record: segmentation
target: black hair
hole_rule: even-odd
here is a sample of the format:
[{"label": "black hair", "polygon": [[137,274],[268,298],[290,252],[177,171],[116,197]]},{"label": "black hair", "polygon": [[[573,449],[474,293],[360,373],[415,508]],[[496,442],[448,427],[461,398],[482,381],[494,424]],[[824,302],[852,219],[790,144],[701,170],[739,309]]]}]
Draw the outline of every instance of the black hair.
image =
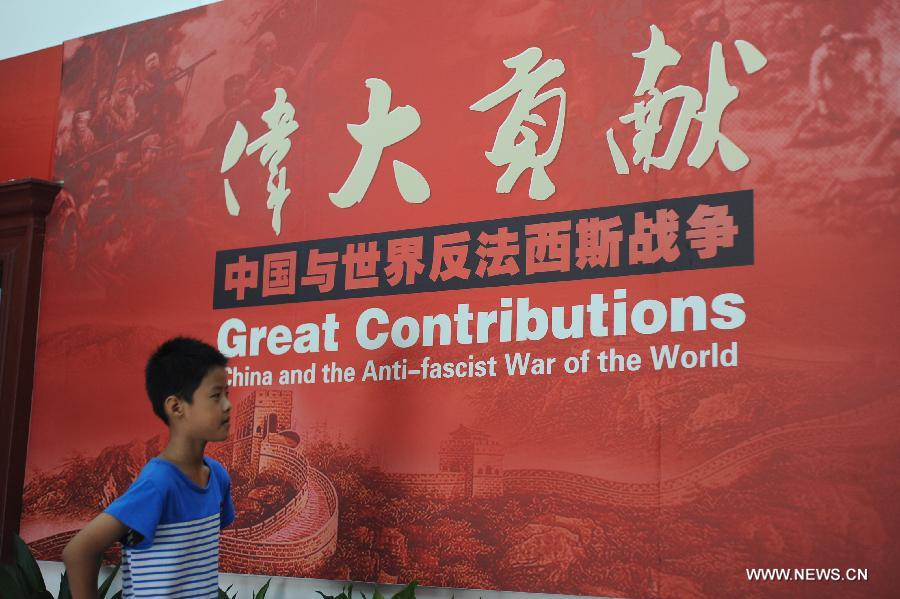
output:
[{"label": "black hair", "polygon": [[161,344],[147,362],[145,373],[145,386],[155,414],[168,424],[168,420],[165,413],[164,404],[167,397],[175,395],[188,403],[192,402],[193,394],[209,371],[215,367],[225,367],[228,359],[215,348],[197,339],[185,337],[176,337]]}]

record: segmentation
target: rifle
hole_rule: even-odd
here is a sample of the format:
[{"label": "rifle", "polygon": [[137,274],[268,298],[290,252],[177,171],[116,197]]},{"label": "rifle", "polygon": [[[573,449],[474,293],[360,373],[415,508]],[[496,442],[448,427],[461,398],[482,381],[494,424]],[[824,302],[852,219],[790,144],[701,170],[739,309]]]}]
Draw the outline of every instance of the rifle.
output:
[{"label": "rifle", "polygon": [[191,73],[198,65],[214,56],[218,52],[214,49],[202,57],[185,67],[177,69],[174,75],[172,75],[163,81],[164,83],[168,83],[177,81]]},{"label": "rifle", "polygon": [[132,143],[141,139],[153,131],[153,126],[144,129],[138,133],[128,136],[124,136],[112,141],[66,165],[65,169],[70,169],[97,156],[104,154],[119,147],[124,147]]}]

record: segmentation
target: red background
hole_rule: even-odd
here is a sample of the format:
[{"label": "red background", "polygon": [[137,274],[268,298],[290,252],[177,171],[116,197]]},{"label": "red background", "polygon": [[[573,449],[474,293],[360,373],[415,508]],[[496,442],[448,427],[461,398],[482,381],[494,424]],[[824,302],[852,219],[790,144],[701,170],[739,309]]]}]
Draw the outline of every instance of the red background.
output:
[{"label": "red background", "polygon": [[4,82],[0,89],[0,112],[3,116],[0,126],[0,181],[30,177],[51,179],[53,151],[55,137],[62,68],[62,45],[0,61],[0,81]]}]

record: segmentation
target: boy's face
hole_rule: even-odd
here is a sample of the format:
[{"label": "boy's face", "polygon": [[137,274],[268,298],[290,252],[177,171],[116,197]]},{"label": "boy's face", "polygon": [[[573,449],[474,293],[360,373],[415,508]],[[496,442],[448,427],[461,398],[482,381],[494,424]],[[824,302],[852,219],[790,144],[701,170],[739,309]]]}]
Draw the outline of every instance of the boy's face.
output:
[{"label": "boy's face", "polygon": [[221,441],[226,439],[228,435],[231,404],[228,399],[228,392],[225,369],[221,367],[213,367],[208,372],[194,393],[191,404],[184,404],[185,413],[184,424],[191,437],[208,441]]}]

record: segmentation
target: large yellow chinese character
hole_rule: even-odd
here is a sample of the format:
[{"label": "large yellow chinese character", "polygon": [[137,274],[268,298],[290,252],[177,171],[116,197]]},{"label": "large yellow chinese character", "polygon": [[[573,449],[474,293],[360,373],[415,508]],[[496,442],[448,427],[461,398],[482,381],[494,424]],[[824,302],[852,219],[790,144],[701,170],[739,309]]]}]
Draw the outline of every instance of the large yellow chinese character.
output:
[{"label": "large yellow chinese character", "polygon": [[[631,55],[644,61],[641,78],[634,93],[635,97],[650,95],[649,101],[636,102],[632,112],[619,118],[622,123],[633,123],[636,130],[632,143],[634,150],[632,164],[641,163],[645,173],[652,166],[668,170],[672,168],[680,153],[692,121],[697,120],[702,124],[696,144],[687,160],[688,165],[698,168],[706,163],[716,147],[726,168],[732,171],[742,169],[750,160],[739,147],[720,131],[721,120],[726,107],[739,96],[739,90],[727,80],[721,42],[714,42],[711,49],[708,83],[704,110],[700,110],[704,100],[697,89],[681,84],[662,92],[655,86],[662,70],[679,63],[681,55],[666,43],[662,30],[651,24],[651,40],[648,49]],[[652,153],[657,134],[662,130],[661,119],[666,103],[678,99],[682,101],[669,141],[662,155],[653,157]],[[752,74],[765,66],[766,58],[749,42],[737,40],[735,44],[747,73]],[[614,137],[613,129],[609,128],[605,134],[618,174],[627,174],[630,168]]]},{"label": "large yellow chinese character", "polygon": [[[361,146],[360,154],[350,174],[338,192],[329,194],[331,201],[338,207],[347,208],[361,202],[373,179],[385,148],[406,138],[419,128],[421,121],[416,109],[408,105],[390,109],[391,89],[387,83],[377,78],[368,78],[365,85],[370,89],[368,109],[369,117],[363,124],[348,124],[347,128],[351,135]],[[422,203],[430,197],[430,189],[426,180],[415,168],[394,159],[393,168],[396,182],[404,200],[410,203]]]},{"label": "large yellow chinese character", "polygon": [[[272,225],[276,235],[280,235],[281,225],[281,209],[291,191],[286,185],[286,167],[279,165],[291,148],[291,141],[287,138],[300,127],[294,119],[295,110],[287,100],[287,94],[283,88],[276,88],[274,105],[262,114],[261,118],[269,128],[268,132],[248,144],[248,133],[241,121],[236,121],[233,132],[226,146],[220,171],[223,174],[234,167],[244,152],[248,156],[259,150],[260,165],[268,166],[269,176],[267,184],[268,197],[267,207],[273,211]],[[227,210],[233,217],[240,213],[240,206],[233,192],[228,177],[224,181]]]},{"label": "large yellow chinese character", "polygon": [[[539,93],[542,87],[566,71],[560,59],[549,59],[537,67],[542,57],[542,50],[532,46],[518,55],[504,61],[504,65],[515,71],[510,80],[501,87],[470,106],[471,110],[482,112],[493,108],[514,95],[516,98],[511,111],[498,130],[492,149],[484,153],[489,161],[496,166],[508,165],[507,169],[498,180],[496,188],[497,193],[508,193],[525,170],[532,169],[529,190],[529,197],[536,200],[545,200],[555,192],[555,186],[544,169],[555,159],[561,143],[564,125],[566,102],[565,90],[558,87]],[[532,113],[533,109],[554,97],[559,97],[559,112],[549,149],[537,155],[537,135],[531,128],[524,126],[526,122],[546,127],[546,123],[540,115]],[[521,141],[515,142],[520,135]]]}]

